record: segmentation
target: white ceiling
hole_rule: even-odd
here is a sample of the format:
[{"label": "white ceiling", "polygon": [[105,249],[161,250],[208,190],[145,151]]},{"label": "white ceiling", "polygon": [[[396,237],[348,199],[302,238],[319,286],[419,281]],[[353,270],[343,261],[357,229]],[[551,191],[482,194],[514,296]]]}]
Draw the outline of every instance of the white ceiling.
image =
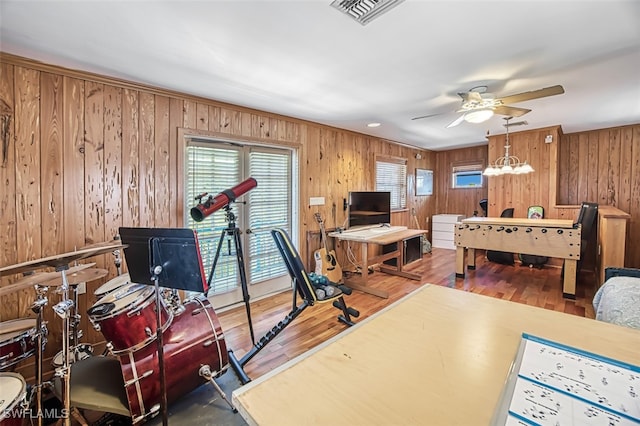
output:
[{"label": "white ceiling", "polygon": [[[50,1],[0,0],[0,50],[52,64],[83,70],[374,135],[409,145],[435,150],[486,144],[485,134],[504,133],[504,121],[499,115],[482,124],[463,123],[451,129],[445,126],[454,120],[461,100],[457,93],[482,84],[499,97],[561,84],[566,93],[513,105],[533,110],[518,120],[526,120],[530,129],[560,124],[565,133],[640,123],[640,0],[489,1],[407,0],[364,27],[330,6],[331,0],[127,1]],[[376,121],[383,125],[372,130],[365,124]],[[418,121],[412,117],[441,113]]]}]

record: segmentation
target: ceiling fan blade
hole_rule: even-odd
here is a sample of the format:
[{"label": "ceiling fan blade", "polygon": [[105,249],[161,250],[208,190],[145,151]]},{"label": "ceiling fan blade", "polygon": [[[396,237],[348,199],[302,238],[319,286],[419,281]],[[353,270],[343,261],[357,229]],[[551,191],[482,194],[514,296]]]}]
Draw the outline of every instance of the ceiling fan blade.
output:
[{"label": "ceiling fan blade", "polygon": [[517,94],[504,97],[497,100],[501,101],[505,105],[521,102],[534,99],[556,95],[564,93],[564,89],[561,85],[553,86],[541,89]]},{"label": "ceiling fan blade", "polygon": [[432,114],[411,118],[411,120],[417,120],[421,119],[428,118],[440,115],[442,115],[442,113],[434,113],[436,114]]},{"label": "ceiling fan blade", "polygon": [[501,105],[494,108],[494,113],[502,115],[515,117],[519,117],[532,111],[529,109],[514,107],[506,105]]},{"label": "ceiling fan blade", "polygon": [[458,117],[458,118],[448,125],[445,127],[448,128],[454,127],[460,124],[464,119],[464,114],[463,114]]}]

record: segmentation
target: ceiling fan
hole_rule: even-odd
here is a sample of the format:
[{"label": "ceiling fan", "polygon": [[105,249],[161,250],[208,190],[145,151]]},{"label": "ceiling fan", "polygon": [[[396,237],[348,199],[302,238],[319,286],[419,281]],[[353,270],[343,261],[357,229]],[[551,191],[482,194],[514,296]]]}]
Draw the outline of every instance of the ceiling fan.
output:
[{"label": "ceiling fan", "polygon": [[[511,106],[511,105],[529,100],[541,98],[560,94],[564,93],[564,88],[560,85],[553,86],[541,89],[498,98],[492,93],[487,92],[487,86],[477,86],[466,92],[457,93],[462,99],[461,107],[455,113],[462,113],[458,118],[445,127],[449,128],[459,125],[463,120],[472,123],[481,123],[487,120],[496,114],[514,117],[519,117],[531,111],[530,109]],[[433,114],[412,118],[412,120],[416,120],[430,117],[441,114]]]}]

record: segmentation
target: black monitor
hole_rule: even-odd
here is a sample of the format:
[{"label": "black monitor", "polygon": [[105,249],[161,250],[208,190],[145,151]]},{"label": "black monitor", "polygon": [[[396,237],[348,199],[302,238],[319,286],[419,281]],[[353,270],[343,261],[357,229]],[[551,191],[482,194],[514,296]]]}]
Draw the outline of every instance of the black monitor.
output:
[{"label": "black monitor", "polygon": [[161,287],[206,293],[208,289],[208,285],[205,276],[196,232],[192,229],[170,228],[132,228],[120,227],[119,231],[122,242],[125,246],[124,251],[131,282],[154,285],[152,269],[157,266],[162,267],[158,275],[158,285]]},{"label": "black monitor", "polygon": [[371,225],[376,225],[389,224],[391,221],[391,193],[383,191],[350,191],[349,196],[348,228]]}]

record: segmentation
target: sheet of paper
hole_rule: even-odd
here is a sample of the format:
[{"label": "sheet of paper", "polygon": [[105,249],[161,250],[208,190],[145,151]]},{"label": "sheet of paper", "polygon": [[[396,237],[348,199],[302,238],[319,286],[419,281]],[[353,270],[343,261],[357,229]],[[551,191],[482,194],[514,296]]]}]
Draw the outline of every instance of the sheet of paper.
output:
[{"label": "sheet of paper", "polygon": [[514,365],[513,383],[509,384],[510,399],[505,425],[549,425],[553,426],[570,425],[636,426],[640,424],[640,367],[620,362],[525,334],[517,365]]}]

